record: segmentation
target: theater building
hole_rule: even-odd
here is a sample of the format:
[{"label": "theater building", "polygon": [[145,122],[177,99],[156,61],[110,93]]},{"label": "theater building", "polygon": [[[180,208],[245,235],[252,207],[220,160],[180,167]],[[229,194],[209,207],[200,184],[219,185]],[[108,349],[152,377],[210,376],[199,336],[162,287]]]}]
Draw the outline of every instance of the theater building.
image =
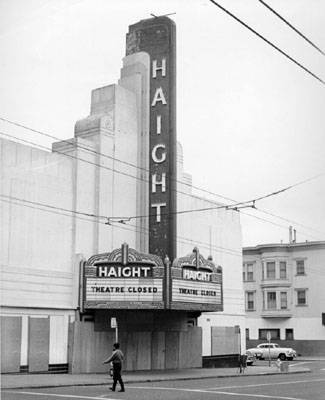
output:
[{"label": "theater building", "polygon": [[[218,208],[220,204],[197,195],[192,188],[191,176],[184,172],[182,148],[176,140],[176,26],[167,16],[142,21],[129,27],[126,44],[126,54],[118,83],[93,90],[89,116],[76,122],[74,138],[53,143],[51,152],[31,146],[28,140],[22,143],[1,139],[1,300],[2,372],[105,372],[102,361],[111,350],[112,344],[117,338],[126,354],[125,370],[189,368],[202,366],[202,356],[212,356],[238,353],[245,344],[237,332],[244,331],[244,320],[241,272],[241,236],[239,214],[235,211]],[[191,212],[200,208],[209,208],[203,212]]]}]

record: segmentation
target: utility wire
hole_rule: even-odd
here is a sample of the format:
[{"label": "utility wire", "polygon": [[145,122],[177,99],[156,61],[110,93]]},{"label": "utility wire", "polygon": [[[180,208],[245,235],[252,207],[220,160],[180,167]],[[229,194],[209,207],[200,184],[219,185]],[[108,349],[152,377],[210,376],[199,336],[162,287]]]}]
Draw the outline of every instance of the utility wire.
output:
[{"label": "utility wire", "polygon": [[44,207],[58,211],[68,212],[69,213],[89,217],[101,219],[105,219],[108,217],[93,214],[89,213],[82,212],[55,206],[45,203],[37,202],[12,196],[1,194],[0,193],[0,197],[4,197],[4,198],[13,200],[28,204],[36,205],[37,206]]},{"label": "utility wire", "polygon": [[[61,141],[70,145],[74,147],[81,148],[88,151],[93,153],[113,160],[127,165],[146,172],[150,172],[149,169],[143,168],[131,163],[105,154],[94,150],[89,147],[78,144],[74,144],[69,140],[63,140],[55,136],[39,130],[37,130],[22,124],[8,119],[0,116],[0,120],[8,123],[53,139]],[[177,183],[199,190],[203,192],[223,199],[237,203],[238,201],[225,196],[220,194],[218,194],[188,183],[176,180]],[[323,234],[323,232],[318,231],[313,228],[308,227],[299,223],[270,213],[266,211],[259,208],[258,211],[272,216],[301,226],[307,229],[313,230]],[[317,178],[325,174],[323,173],[307,179],[297,184],[296,185],[305,183],[309,181]],[[178,191],[180,193],[192,197],[197,197],[195,195]],[[215,204],[215,201],[207,199],[201,199],[212,204]],[[24,141],[25,140],[14,136],[12,137],[18,140]],[[36,146],[42,146],[32,142],[27,142]],[[51,149],[45,146],[46,150],[51,150]],[[137,179],[137,177],[130,175],[135,179]],[[6,134],[0,132],[1,134],[6,135]],[[149,182],[148,179],[144,181]],[[251,216],[251,214],[246,214]],[[12,135],[8,135],[9,137]],[[117,172],[117,170],[113,170]]]},{"label": "utility wire", "polygon": [[[69,213],[78,216],[82,216],[89,217],[97,219],[104,219],[109,222],[102,222],[100,223],[111,225],[114,223],[125,224],[127,221],[129,226],[134,226],[128,222],[133,219],[140,218],[140,216],[128,217],[110,217],[92,214],[54,206],[46,203],[37,202],[13,196],[0,194],[0,198],[1,197],[8,201],[11,200],[25,204],[40,207],[48,208],[52,210]],[[282,225],[250,214],[245,214],[247,215],[282,228],[287,229],[287,226]],[[191,210],[186,210],[178,212],[183,214],[188,213],[200,211],[206,211],[206,209],[195,209]],[[225,206],[218,206],[219,209],[232,210],[229,206],[223,205]],[[151,216],[157,216],[155,215],[151,215],[141,216],[141,218],[147,218]],[[319,239],[312,235],[305,233],[305,235],[315,238],[319,240]],[[149,234],[149,230],[142,230],[143,233]],[[165,215],[169,215],[171,213],[165,213]],[[210,209],[217,209],[215,208],[207,208]],[[163,215],[163,213],[160,214]]]},{"label": "utility wire", "polygon": [[240,19],[225,8],[220,5],[220,4],[213,0],[208,0],[212,3],[234,19],[246,28],[253,33],[272,47],[279,52],[284,56],[294,63],[299,67],[312,76],[324,85],[325,85],[325,81],[323,80],[315,74],[292,57],[282,50],[251,27]]},{"label": "utility wire", "polygon": [[[286,230],[288,229],[288,227],[287,225],[283,225],[276,222],[272,221],[269,220],[256,215],[253,215],[246,212],[246,213],[242,211],[241,213],[248,216],[264,222],[266,222],[272,225],[282,228]],[[307,233],[301,230],[296,230],[297,232],[315,239],[320,240],[319,238],[309,233]],[[264,212],[264,211],[259,209],[256,207],[255,206],[255,210],[262,212]]]},{"label": "utility wire", "polygon": [[266,214],[276,218],[278,218],[287,222],[292,223],[295,225],[297,225],[302,227],[308,230],[312,230],[316,232],[324,235],[325,237],[325,232],[315,229],[311,227],[309,227],[298,222],[285,218],[272,213],[265,210],[258,209],[258,211],[259,211]]},{"label": "utility wire", "polygon": [[[146,168],[137,166],[137,165],[97,151],[91,148],[86,145],[82,145],[75,143],[73,143],[69,140],[60,139],[60,138],[42,131],[38,130],[32,128],[17,122],[8,119],[0,116],[0,120],[21,128],[25,129],[30,131],[52,139],[60,141],[69,145],[75,148],[79,148],[104,157],[132,167],[145,172],[150,172],[150,170]],[[231,199],[216,193],[211,192],[202,188],[200,188],[189,183],[177,180],[173,180],[182,185],[190,187],[215,196],[221,198],[225,200],[231,200]],[[179,192],[185,195],[191,196],[189,193]],[[15,138],[22,141],[24,139]],[[149,179],[144,181],[149,182]],[[46,149],[51,150],[50,147]],[[34,145],[39,146],[35,143]]]},{"label": "utility wire", "polygon": [[325,53],[309,39],[296,28],[289,22],[277,12],[268,4],[264,1],[262,0],[258,0],[259,2],[267,8],[274,14],[279,18],[292,29],[300,36],[311,45],[316,49],[323,55],[325,55]]},{"label": "utility wire", "polygon": [[[10,204],[12,204],[46,212],[68,217],[74,217],[70,214],[76,214],[71,210],[56,210],[52,208],[47,209],[43,203],[41,206],[37,205],[33,205],[31,201],[27,203],[23,202],[21,203],[19,199],[12,197],[10,201],[8,198],[1,199],[0,197],[0,201]],[[199,242],[185,237],[177,236],[177,242],[185,244],[199,244],[206,248],[211,248],[218,252],[225,253],[231,255],[241,256],[242,254],[238,250],[215,245],[211,245],[205,242]],[[146,234],[148,236],[150,231],[147,229],[137,229],[136,225],[128,224],[127,226],[123,225],[115,225],[120,221],[113,221],[111,225],[115,228]],[[76,218],[88,222],[96,223],[104,225],[108,225],[106,223],[101,221],[97,219],[93,220],[86,218],[80,216],[81,212],[73,216]],[[84,215],[89,216],[88,213]],[[93,215],[92,218],[96,218]]]},{"label": "utility wire", "polygon": [[[77,156],[58,150],[55,150],[54,153],[60,154],[66,157],[82,161],[89,164],[114,172],[118,174],[132,178],[146,183],[150,183],[150,180],[146,178],[140,176],[136,176],[123,171],[100,164],[92,161],[86,160]],[[8,134],[4,132],[0,131],[0,135],[2,135],[9,138],[14,139],[19,141],[45,150],[51,152],[52,150],[51,148],[25,139],[20,138],[14,135]],[[216,203],[216,201],[212,201],[207,199],[204,199],[190,193],[184,192],[178,189],[172,189],[176,192],[192,198],[198,198],[204,201],[212,203]],[[141,168],[132,164],[125,162],[95,151],[91,151],[90,149],[84,147],[80,147],[82,148],[87,151],[90,151],[103,156],[110,158],[114,161],[119,161],[126,164],[133,166],[136,168]],[[192,186],[186,182],[176,181],[177,183],[182,184],[186,186]],[[61,142],[65,142],[75,147],[79,147],[74,145],[68,141],[64,140]],[[222,197],[221,195],[218,197]],[[214,195],[218,196],[217,194]]]},{"label": "utility wire", "polygon": [[[62,153],[58,151],[58,153],[71,158],[80,160],[85,162],[96,166],[129,176],[135,179],[137,179],[135,176],[119,171],[110,168],[106,166],[88,161],[66,153]],[[264,198],[278,194],[284,191],[312,180],[324,175],[325,173],[322,173],[317,175],[299,182],[286,188],[280,190],[276,192],[271,193],[265,196],[255,199],[255,201],[260,200]],[[13,135],[9,135],[3,132],[0,132],[1,135],[21,141],[47,150],[51,150],[51,148],[23,139],[17,137]],[[257,219],[270,223],[274,225],[287,229],[288,228],[281,225],[261,218],[253,215],[242,212],[242,213]],[[236,200],[231,199],[227,197],[230,201],[236,203],[234,204],[222,207],[229,207],[244,204],[248,202],[236,202]],[[178,191],[180,193],[194,198],[196,196],[186,193]],[[201,199],[211,204],[215,204],[215,202],[207,199]],[[216,207],[210,207],[201,211],[205,211],[209,209],[216,209]],[[121,219],[121,217],[109,217],[112,219]],[[98,216],[96,217],[107,218],[106,216]],[[265,212],[263,210],[259,209],[257,210],[261,212]],[[215,193],[206,191],[209,193],[216,195]],[[277,216],[273,216],[283,219],[282,217]],[[142,180],[144,179],[138,178],[138,179]],[[130,218],[124,218],[128,220]],[[144,217],[149,217],[147,216],[141,216]],[[133,218],[138,218],[137,216]],[[306,235],[313,236],[308,234]],[[225,196],[222,197],[226,198]]]},{"label": "utility wire", "polygon": [[[45,203],[36,202],[12,196],[0,194],[0,196],[5,198],[23,202],[39,206],[46,207],[57,210],[66,212],[70,212],[74,214],[78,214],[90,217],[101,218],[101,219],[105,218],[110,222],[114,221],[124,223],[133,219],[147,218],[152,217],[156,217],[156,214],[151,214],[131,216],[126,217],[106,216],[102,216],[80,212],[50,205],[48,205]],[[167,212],[159,214],[165,216],[198,212],[211,210],[220,209],[232,210],[232,205],[223,205],[221,206],[211,207],[186,210],[171,212]],[[235,204],[235,206],[238,206],[249,202],[243,202]]]},{"label": "utility wire", "polygon": [[[136,165],[102,153],[94,150],[87,147],[81,146],[79,144],[75,145],[68,140],[62,140],[57,137],[38,130],[34,129],[13,121],[0,117],[0,120],[4,121],[17,126],[34,132],[50,138],[52,139],[59,140],[72,146],[84,149],[93,153],[99,155],[109,158],[113,160],[144,171],[150,172],[148,169],[141,167],[136,166]],[[325,173],[321,173],[312,177],[280,190],[276,192],[270,193],[267,197],[263,196],[263,198],[269,197],[282,192],[299,185],[310,181],[325,175]],[[237,202],[236,200],[230,198],[204,189],[196,186],[194,186],[188,183],[176,180],[176,182],[207,193],[230,201]],[[25,142],[32,145],[42,147],[47,150],[53,150],[49,147],[40,145],[34,142],[25,140],[17,137],[13,135],[9,135],[1,131],[0,134],[9,137]],[[94,163],[94,165],[111,170],[118,173],[132,177],[132,178],[142,180],[148,183],[149,181],[148,179],[140,178],[105,166]],[[191,197],[195,197],[187,193],[178,191],[178,192]],[[73,157],[66,154],[58,151],[55,152],[68,156]],[[89,161],[74,157],[82,161],[89,162]],[[211,200],[203,199],[208,202]],[[256,201],[261,199],[261,198],[257,198]]]},{"label": "utility wire", "polygon": [[[111,168],[102,164],[87,160],[84,159],[71,154],[68,154],[62,151],[56,150],[54,153],[60,154],[66,157],[78,160],[94,166],[108,170],[127,177],[133,178],[133,179],[147,183],[150,183],[150,180],[145,178],[133,175],[119,170],[114,168]],[[16,136],[5,133],[0,130],[0,135],[34,146],[36,146],[40,149],[43,149],[47,151],[53,150],[49,147],[35,143],[35,142],[20,138]],[[190,193],[183,192],[176,189],[175,192],[179,193],[192,198],[201,198]],[[204,199],[201,200],[213,203],[217,203]]]},{"label": "utility wire", "polygon": [[[209,244],[207,242],[195,241],[195,240],[179,236],[177,236],[177,243],[181,243],[186,245],[193,244],[198,244],[202,247],[210,250],[211,249],[218,253],[223,253],[227,255],[234,256],[242,257],[242,253],[235,249],[228,248]],[[0,201],[10,204],[16,205],[47,212],[72,218],[72,215],[61,212],[63,211],[58,211],[51,209],[42,208],[37,206],[16,202],[16,200],[11,201],[6,199],[0,199]],[[132,224],[127,226],[123,225],[112,225],[114,228],[119,229],[135,232],[143,233],[149,235],[148,229],[147,232],[138,229]],[[105,223],[98,220],[93,221],[87,218],[81,217],[77,214],[74,218],[88,222],[96,223],[105,225]],[[325,271],[313,268],[308,268],[308,272],[310,272],[316,275],[325,275]],[[238,299],[230,296],[229,298]]]},{"label": "utility wire", "polygon": [[325,172],[313,176],[309,178],[303,180],[291,185],[279,190],[263,196],[255,199],[255,201],[257,201],[273,196],[281,193],[286,191],[290,189],[298,186],[316,179],[320,177],[325,175]]}]

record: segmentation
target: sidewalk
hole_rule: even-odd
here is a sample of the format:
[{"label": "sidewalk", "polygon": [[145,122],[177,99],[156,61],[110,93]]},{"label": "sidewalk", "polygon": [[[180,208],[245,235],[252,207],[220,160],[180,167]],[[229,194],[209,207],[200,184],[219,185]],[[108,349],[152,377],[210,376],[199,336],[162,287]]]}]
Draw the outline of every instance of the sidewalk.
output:
[{"label": "sidewalk", "polygon": [[325,356],[297,356],[299,357],[295,358],[294,362],[301,361],[325,361]]},{"label": "sidewalk", "polygon": [[[247,367],[244,374],[240,374],[238,368],[215,368],[176,370],[156,371],[124,372],[123,377],[125,383],[153,382],[198,379],[234,377],[243,376],[281,374],[276,366],[272,365],[271,367],[261,366],[253,366]],[[1,376],[1,389],[39,388],[44,387],[75,386],[106,385],[111,384],[112,378],[105,374],[80,374],[76,375],[70,374],[5,374]],[[296,367],[294,366],[289,368],[289,373],[299,373],[310,372],[309,368]]]}]

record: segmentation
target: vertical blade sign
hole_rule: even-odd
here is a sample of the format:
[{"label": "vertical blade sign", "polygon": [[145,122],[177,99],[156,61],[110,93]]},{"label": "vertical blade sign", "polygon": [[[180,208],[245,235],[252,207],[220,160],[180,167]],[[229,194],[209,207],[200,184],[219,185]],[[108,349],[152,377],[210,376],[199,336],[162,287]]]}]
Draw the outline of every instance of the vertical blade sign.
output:
[{"label": "vertical blade sign", "polygon": [[136,24],[130,26],[127,36],[127,55],[141,51],[147,52],[150,56],[151,67],[150,72],[150,127],[149,152],[150,160],[149,164],[150,170],[149,205],[149,253],[157,255],[164,259],[167,254],[171,261],[176,257],[176,181],[177,177],[176,166],[176,28],[174,22],[166,17],[157,17],[147,20],[143,20]]}]

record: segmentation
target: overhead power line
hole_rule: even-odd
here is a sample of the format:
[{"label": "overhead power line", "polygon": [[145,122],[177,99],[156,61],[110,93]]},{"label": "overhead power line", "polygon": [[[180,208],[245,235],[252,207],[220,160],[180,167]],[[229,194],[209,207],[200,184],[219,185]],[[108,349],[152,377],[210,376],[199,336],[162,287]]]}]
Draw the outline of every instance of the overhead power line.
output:
[{"label": "overhead power line", "polygon": [[[57,153],[67,157],[79,160],[96,166],[102,168],[110,170],[132,178],[146,182],[150,180],[139,177],[134,176],[112,168],[96,163],[81,158],[64,152],[57,151]],[[265,196],[255,199],[255,201],[259,200],[278,194],[294,187],[302,184],[317,178],[325,175],[325,173],[321,173],[312,177],[299,182],[295,184],[280,190],[276,192],[273,192]],[[19,138],[13,135],[10,135],[3,132],[0,132],[1,135],[18,140],[23,142],[46,150],[51,151],[51,148],[38,144],[34,142]],[[212,195],[224,198],[235,203],[230,206],[233,206],[245,204],[245,202],[238,202],[238,201],[204,189],[193,186],[197,189]],[[53,138],[54,136],[33,129],[1,117],[0,119],[18,126],[24,127],[25,129],[33,131]],[[273,225],[281,227],[287,229],[287,227],[259,217],[242,211],[242,213],[249,216],[269,223]],[[190,197],[197,198],[197,196],[177,190],[176,192],[186,195]],[[201,199],[206,202],[212,204],[216,204],[216,202],[211,200],[205,199]],[[255,210],[268,214],[268,212],[261,209],[255,207]],[[285,218],[272,214],[275,217],[283,220]],[[212,209],[216,209],[216,206],[207,208],[203,210]],[[115,218],[120,220],[120,217],[111,217],[111,219]],[[73,143],[64,140],[62,141],[71,144]],[[286,220],[295,224],[297,223],[294,221]],[[108,218],[104,216],[98,216],[96,217]],[[306,229],[315,230],[312,228],[308,228]],[[313,236],[308,234],[304,233],[308,236]],[[102,154],[103,153],[95,152],[98,154]],[[129,217],[124,219],[129,220]],[[177,182],[182,183],[181,180]],[[147,216],[140,216],[144,218]],[[230,205],[227,206],[229,209]],[[135,165],[131,164],[132,165],[136,167]],[[123,162],[122,160],[119,161]]]},{"label": "overhead power line", "polygon": [[[238,202],[234,204],[224,205],[217,205],[213,207],[205,207],[187,210],[176,211],[172,212],[165,212],[160,213],[160,216],[165,216],[187,214],[197,212],[201,212],[221,209],[228,210],[233,210],[237,211],[242,208],[256,208],[255,206],[256,202],[279,194],[289,190],[297,186],[307,182],[320,176],[325,174],[324,173],[304,180],[292,185],[274,192],[245,201]],[[132,220],[133,219],[137,219],[155,217],[157,214],[152,214],[129,216],[102,216],[86,213],[78,212],[61,208],[51,205],[50,208],[57,209],[63,211],[81,214],[87,216],[99,218],[106,218],[109,225],[112,221],[124,223]],[[20,201],[44,207],[49,206],[44,203],[35,202],[28,200],[6,195],[1,195],[2,197],[9,198]]]},{"label": "overhead power line", "polygon": [[[234,256],[242,257],[242,252],[237,249],[224,247],[205,242],[195,240],[181,236],[177,236],[177,243],[181,243],[186,245],[193,244],[209,250],[213,250],[217,253],[223,253],[227,255]],[[0,199],[0,201],[7,203],[47,212],[68,217],[72,217],[71,213],[68,214],[64,212],[51,209],[47,209],[39,206],[22,203],[16,200]],[[149,229],[139,229],[134,225],[130,224],[126,225],[115,225],[115,223],[111,225],[115,228],[135,232],[143,233],[149,236]],[[102,221],[96,220],[91,220],[88,218],[77,215],[73,216],[78,219],[83,221],[101,224],[106,224]],[[308,271],[320,275],[324,275],[325,272],[317,269],[309,268],[308,267]]]},{"label": "overhead power line", "polygon": [[[107,219],[108,223],[115,222],[124,223],[129,221],[133,219],[147,218],[156,216],[156,214],[152,214],[129,216],[124,216],[120,217],[114,216],[104,216],[81,212],[52,205],[45,203],[37,202],[13,196],[2,194],[0,194],[0,197],[17,201],[38,206],[45,207],[60,211],[67,212],[74,214],[101,219]],[[247,202],[241,202],[234,205],[226,205],[186,210],[171,212],[162,213],[159,215],[163,216],[185,214],[197,212],[201,212],[211,210],[223,209],[228,210],[234,210],[233,207],[245,206],[248,202],[249,203],[253,201],[249,201]],[[251,207],[249,204],[247,207]]]},{"label": "overhead power line", "polygon": [[[24,202],[20,202],[20,200],[16,198],[10,198],[12,199],[4,198],[0,198],[0,201],[6,203],[46,212],[67,217],[73,217],[83,221],[90,222],[103,225],[108,225],[103,221],[98,220],[100,219],[89,219],[90,215],[86,213],[80,213],[76,213],[71,210],[62,209],[58,208],[57,210],[53,207],[47,208],[44,204],[40,205],[36,205],[41,203],[35,202],[35,205]],[[210,249],[210,248],[218,252],[241,257],[242,256],[242,252],[235,249],[225,247],[207,243],[208,242],[197,241],[185,237],[177,236],[177,241],[178,243],[199,245],[205,248]],[[116,228],[129,231],[143,233],[148,236],[150,231],[147,229],[139,229],[134,225],[130,224],[126,225],[121,224],[117,225],[120,221],[113,221],[110,225]],[[95,218],[92,215],[91,218]],[[84,214],[85,217],[81,216]]]},{"label": "overhead power line", "polygon": [[[266,219],[256,215],[253,215],[249,213],[245,212],[240,212],[243,214],[258,220],[269,223],[269,224],[288,230],[288,226],[286,225],[280,224],[276,222]],[[316,237],[316,236],[309,233],[303,231],[299,229],[300,230],[295,230],[298,231],[296,232],[301,234],[312,238],[318,240],[322,240],[318,237]],[[269,213],[265,211],[255,207],[255,209],[254,210],[262,212],[262,213],[269,214]],[[277,218],[282,219],[282,218],[273,214],[273,216]]]},{"label": "overhead power line", "polygon": [[[90,165],[93,165],[99,168],[103,168],[103,169],[111,171],[121,175],[127,177],[146,183],[150,183],[150,179],[139,176],[136,176],[120,170],[114,167],[112,168],[108,166],[100,164],[100,163],[87,160],[71,154],[67,154],[65,151],[55,150],[55,153],[66,157],[84,162]],[[17,140],[24,143],[37,147],[42,150],[51,151],[53,150],[51,148],[34,142],[29,140],[23,139],[13,135],[0,131],[0,135],[13,139]],[[177,189],[172,189],[172,190],[185,196],[195,198],[199,197],[189,193],[184,192]],[[205,199],[201,199],[207,202],[216,203]],[[114,161],[114,157],[111,157],[113,161]],[[183,183],[180,180],[179,183]],[[88,151],[85,147],[84,149]],[[96,152],[98,154],[102,154],[97,152]],[[106,156],[103,154],[104,158]]]},{"label": "overhead power line", "polygon": [[292,57],[282,50],[277,46],[244,22],[239,18],[233,14],[228,10],[215,1],[214,0],[210,0],[211,4],[212,3],[219,8],[238,22],[265,42],[284,56],[294,63],[299,67],[312,76],[324,85],[325,85],[325,81],[315,74]]},{"label": "overhead power line", "polygon": [[293,224],[296,225],[300,226],[308,230],[313,230],[313,231],[321,234],[325,236],[325,232],[319,230],[311,227],[309,227],[305,225],[295,221],[279,216],[273,213],[269,212],[265,210],[258,210],[264,213],[273,217],[278,218],[282,220]]},{"label": "overhead power line", "polygon": [[[137,169],[149,172],[149,170],[131,163],[102,153],[88,147],[86,145],[82,146],[76,143],[73,143],[69,140],[63,140],[58,137],[36,129],[27,126],[0,116],[0,120],[46,137],[57,140],[72,146],[74,148],[79,148],[93,153],[133,167]],[[145,182],[149,182],[149,180],[144,178],[125,173],[116,169],[89,161],[76,156],[73,156],[64,152],[56,151],[58,153],[68,157],[77,159],[84,162],[128,176],[134,179],[140,180]],[[220,194],[218,194],[188,183],[176,180],[177,183],[196,189],[208,194],[230,201],[234,203],[238,203],[238,201]],[[52,149],[48,147],[7,134],[1,131],[0,134],[46,150],[51,151]],[[299,223],[268,212],[259,208],[254,210],[270,215],[274,217],[303,227],[310,230],[317,231],[313,228],[307,227]],[[249,216],[286,229],[288,228],[284,226],[258,217],[248,213],[242,212],[244,214]],[[325,173],[322,173],[317,175],[297,183],[297,184],[290,186],[290,188],[310,181],[324,175]],[[183,194],[190,197],[197,198],[195,195],[177,190],[178,193]],[[213,200],[205,199],[201,198],[206,202],[212,204],[217,203]],[[286,189],[280,189],[279,193]],[[269,194],[273,195],[274,193]],[[312,235],[307,234],[308,236]]]},{"label": "overhead power line", "polygon": [[[69,140],[65,140],[45,132],[38,130],[32,128],[14,121],[12,121],[3,117],[0,117],[0,120],[35,133],[39,134],[46,137],[63,142],[75,148],[79,148],[85,150],[89,152],[118,162],[142,171],[150,173],[150,170],[146,168],[137,166],[137,165],[131,163],[106,154],[102,153],[90,148],[86,145],[81,145],[77,143],[73,143]],[[210,194],[223,199],[224,200],[232,200],[217,193],[213,193],[209,191],[186,182],[175,180],[175,182],[193,189],[199,190],[205,193]],[[51,148],[34,143],[2,132],[0,132],[2,135],[11,137],[17,140],[20,140],[26,143],[46,149],[51,151]],[[129,174],[127,174],[135,179],[141,180],[145,182],[149,182],[149,180],[144,178],[138,177]],[[194,195],[178,190],[176,190],[180,193],[190,197],[194,197]],[[126,173],[120,171],[116,169],[112,169],[106,166],[106,168],[113,170],[115,172],[120,173],[125,175]],[[65,155],[66,153],[56,150],[56,152]]]},{"label": "overhead power line", "polygon": [[323,55],[325,55],[325,53],[316,45],[302,33],[296,28],[287,20],[277,12],[268,4],[264,1],[262,0],[258,0],[261,4],[267,8],[279,18],[292,29],[300,36],[311,45],[316,49]]},{"label": "overhead power line", "polygon": [[[136,165],[131,163],[103,153],[94,150],[89,147],[80,145],[81,144],[75,144],[68,140],[60,139],[60,138],[42,131],[38,130],[32,128],[14,121],[5,118],[0,116],[0,120],[16,126],[34,132],[52,139],[58,140],[64,143],[66,143],[74,147],[80,148],[90,152],[110,159],[146,172],[150,172],[150,170]],[[230,201],[237,203],[238,201],[217,193],[213,192],[207,190],[182,181],[176,180],[177,183],[196,189],[208,194]],[[324,172],[290,186],[290,187],[279,190],[277,193],[271,193],[267,196],[273,196],[273,195],[307,182],[308,182],[317,178],[325,175],[325,172]],[[47,150],[52,150],[51,148],[29,141],[7,134],[3,132],[0,132],[2,135],[16,139],[33,145],[38,146]],[[99,165],[100,167],[108,169],[118,173],[132,177],[132,178],[142,180],[149,183],[149,179],[140,178],[106,166]],[[195,196],[179,191],[179,193],[193,197]],[[82,161],[89,162],[80,158],[74,157]],[[66,153],[55,151],[61,154],[66,155]],[[203,199],[208,202],[211,200]],[[94,165],[98,166],[97,164]]]}]

